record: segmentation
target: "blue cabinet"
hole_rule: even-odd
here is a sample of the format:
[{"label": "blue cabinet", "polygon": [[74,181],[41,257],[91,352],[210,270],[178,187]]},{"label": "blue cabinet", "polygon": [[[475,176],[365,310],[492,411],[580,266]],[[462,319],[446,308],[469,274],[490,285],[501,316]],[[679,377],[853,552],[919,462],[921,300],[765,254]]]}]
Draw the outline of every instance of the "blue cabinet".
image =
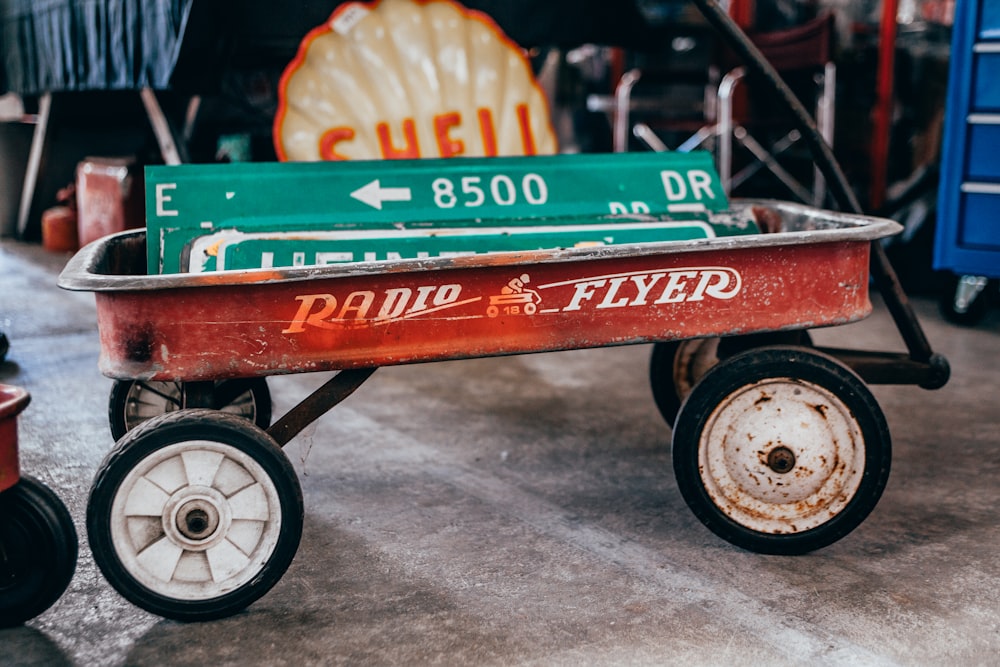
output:
[{"label": "blue cabinet", "polygon": [[1000,278],[1000,3],[996,0],[959,0],[956,4],[943,144],[934,259],[935,268],[948,270],[958,274]]}]

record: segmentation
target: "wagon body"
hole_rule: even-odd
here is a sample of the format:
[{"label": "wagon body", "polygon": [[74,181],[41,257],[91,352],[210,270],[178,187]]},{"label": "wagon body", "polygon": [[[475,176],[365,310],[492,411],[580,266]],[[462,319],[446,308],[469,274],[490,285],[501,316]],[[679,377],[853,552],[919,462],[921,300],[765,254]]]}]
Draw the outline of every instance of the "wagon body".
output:
[{"label": "wagon body", "polygon": [[[891,448],[885,419],[860,375],[825,351],[781,340],[808,342],[807,329],[851,322],[869,314],[869,263],[873,242],[900,229],[894,222],[769,201],[737,203],[735,215],[754,219],[765,233],[692,240],[495,252],[461,256],[186,274],[146,275],[145,232],[126,232],[89,245],[65,267],[59,285],[96,293],[102,371],[115,379],[108,411],[117,443],[96,475],[88,504],[88,534],[96,563],[121,595],[150,612],[181,620],[204,620],[231,615],[260,598],[280,579],[296,552],[303,526],[303,498],[294,468],[280,448],[359,387],[378,366],[653,342],[650,380],[658,408],[673,428],[672,458],[680,492],[697,517],[717,535],[740,547],[765,553],[804,553],[830,544],[853,530],[874,507],[887,481]],[[340,370],[275,422],[270,423],[270,396],[263,375]],[[721,336],[757,340],[746,349],[722,354]],[[675,411],[669,395],[684,401]]]},{"label": "wagon body", "polygon": [[267,269],[192,275],[146,275],[144,232],[127,232],[93,243],[70,261],[59,280],[62,287],[96,292],[103,373],[111,378],[190,381],[367,367],[827,326],[855,321],[870,313],[868,266],[870,241],[897,232],[898,226],[890,221],[840,214],[782,202],[750,201],[736,204],[735,209],[750,207],[772,233],[691,241],[496,253],[461,257],[357,263],[349,265]]}]

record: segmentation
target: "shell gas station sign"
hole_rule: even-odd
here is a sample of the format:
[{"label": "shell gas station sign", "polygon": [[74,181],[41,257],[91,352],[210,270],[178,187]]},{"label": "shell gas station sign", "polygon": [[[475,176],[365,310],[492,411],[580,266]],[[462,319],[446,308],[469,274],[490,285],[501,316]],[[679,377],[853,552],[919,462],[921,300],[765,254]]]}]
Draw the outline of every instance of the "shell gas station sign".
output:
[{"label": "shell gas station sign", "polygon": [[323,161],[467,157],[524,156],[556,153],[557,147],[546,99],[521,48],[509,39],[487,15],[465,8],[450,0],[382,0],[372,3],[350,2],[339,6],[327,22],[308,33],[281,79],[273,136],[277,154],[282,161]]}]

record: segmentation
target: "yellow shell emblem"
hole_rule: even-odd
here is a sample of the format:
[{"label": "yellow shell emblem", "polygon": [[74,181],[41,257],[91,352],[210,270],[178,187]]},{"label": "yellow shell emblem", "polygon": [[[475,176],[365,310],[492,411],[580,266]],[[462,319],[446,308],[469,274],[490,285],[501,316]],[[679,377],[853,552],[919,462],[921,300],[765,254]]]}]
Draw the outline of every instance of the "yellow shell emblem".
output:
[{"label": "yellow shell emblem", "polygon": [[521,49],[485,14],[465,8],[451,0],[381,0],[373,3],[351,2],[339,6],[327,22],[308,33],[281,78],[273,134],[278,158],[291,161],[347,160],[466,156],[470,157],[553,154],[557,148],[547,102]]}]

